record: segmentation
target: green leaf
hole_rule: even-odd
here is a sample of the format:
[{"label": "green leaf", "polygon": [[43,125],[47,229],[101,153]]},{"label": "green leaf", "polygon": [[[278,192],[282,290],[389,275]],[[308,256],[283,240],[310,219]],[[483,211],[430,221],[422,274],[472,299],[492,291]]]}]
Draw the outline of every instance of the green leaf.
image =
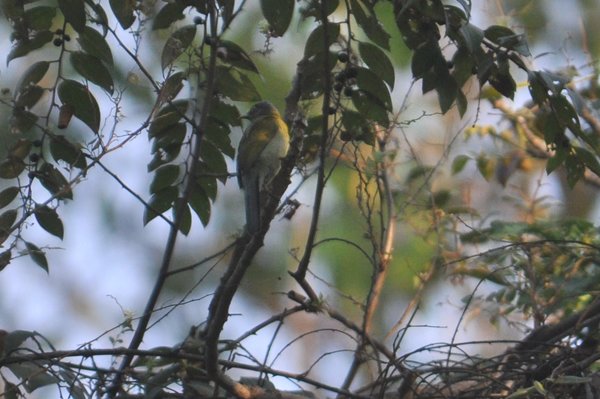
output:
[{"label": "green leaf", "polygon": [[24,72],[16,86],[16,92],[19,93],[28,87],[33,84],[37,84],[44,77],[47,72],[49,68],[50,63],[46,61],[40,61],[33,64]]},{"label": "green leaf", "polygon": [[209,223],[211,211],[211,204],[209,199],[206,193],[198,183],[198,185],[194,184],[192,188],[188,202],[191,207],[196,214],[199,218],[204,227]]},{"label": "green leaf", "polygon": [[0,192],[0,208],[3,208],[10,204],[16,197],[19,194],[20,190],[18,187],[8,187]]},{"label": "green leaf", "polygon": [[224,124],[232,126],[241,126],[241,116],[239,111],[236,106],[222,101],[217,97],[213,97],[211,107],[211,116],[217,119]]},{"label": "green leaf", "polygon": [[499,93],[508,98],[513,99],[516,88],[516,83],[512,77],[509,73],[503,73],[499,71],[497,73],[493,73],[490,77],[488,81]]},{"label": "green leaf", "polygon": [[4,237],[7,235],[16,220],[18,214],[17,210],[14,209],[3,212],[0,216],[0,235]]},{"label": "green leaf", "polygon": [[235,150],[232,146],[230,136],[231,130],[228,125],[225,124],[213,117],[209,117],[209,118],[206,130],[206,138],[211,142],[224,154],[230,158],[233,159],[235,155]]},{"label": "green leaf", "polygon": [[[17,107],[26,108],[30,109],[37,104],[43,95],[46,91],[46,90],[36,85],[30,85],[21,91],[16,99],[15,104]],[[35,121],[38,118],[34,118]]]},{"label": "green leaf", "polygon": [[184,118],[189,106],[189,101],[185,98],[180,100],[176,100],[166,105],[156,114],[151,123],[148,132],[150,138],[157,136],[162,134],[163,130],[170,128]]},{"label": "green leaf", "polygon": [[154,177],[150,185],[150,193],[154,194],[166,188],[171,186],[175,183],[179,176],[180,172],[180,167],[177,165],[166,165],[157,169],[155,173]]},{"label": "green leaf", "polygon": [[357,69],[356,84],[358,88],[370,94],[381,102],[389,112],[394,108],[393,107],[390,93],[388,88],[380,77],[372,71],[366,68],[358,67]]},{"label": "green leaf", "polygon": [[134,10],[136,6],[136,0],[110,0],[110,5],[113,12],[119,23],[123,29],[128,29],[134,23],[135,19]]},{"label": "green leaf", "polygon": [[563,149],[561,150],[557,150],[554,155],[550,158],[548,160],[546,164],[546,170],[547,174],[551,174],[553,171],[564,163],[566,159],[568,154],[568,150]]},{"label": "green leaf", "polygon": [[72,166],[82,169],[86,168],[87,164],[86,159],[80,147],[66,139],[64,136],[52,136],[50,143],[50,152],[53,158],[58,161],[59,160],[63,161]]},{"label": "green leaf", "polygon": [[494,175],[495,167],[495,163],[484,155],[479,155],[476,160],[477,167],[479,171],[482,176],[486,181],[490,181]]},{"label": "green leaf", "polygon": [[108,70],[100,60],[100,59],[92,55],[82,52],[72,52],[70,55],[70,61],[75,70],[83,77],[101,87],[111,94],[113,94],[114,88],[113,80]]},{"label": "green leaf", "polygon": [[52,41],[54,37],[54,33],[50,31],[38,31],[30,38],[17,41],[16,45],[12,48],[7,57],[7,64],[12,60],[26,55],[33,51],[42,47],[46,44]]},{"label": "green leaf", "polygon": [[591,152],[583,148],[579,147],[574,147],[575,154],[583,164],[595,174],[600,177],[600,164],[597,157]]},{"label": "green leaf", "polygon": [[35,176],[46,190],[51,194],[57,198],[62,199],[72,199],[73,195],[71,187],[66,179],[54,166],[48,163],[43,163],[37,172],[33,172],[33,176]]},{"label": "green leaf", "polygon": [[222,153],[211,143],[209,141],[205,141],[200,149],[200,158],[204,161],[208,168],[208,172],[217,176],[224,183],[226,182],[228,173],[227,172],[227,165],[224,158]]},{"label": "green leaf", "polygon": [[467,162],[471,160],[472,159],[468,156],[464,155],[459,155],[454,158],[451,168],[452,175],[455,175],[459,173],[463,170],[467,163]]},{"label": "green leaf", "polygon": [[163,49],[161,57],[161,65],[163,70],[172,64],[192,43],[196,33],[196,25],[187,25],[174,32],[167,40]]},{"label": "green leaf", "polygon": [[227,40],[221,40],[217,49],[217,56],[224,62],[232,66],[243,69],[253,72],[258,73],[258,69],[250,57],[246,54],[242,48],[235,43]]},{"label": "green leaf", "polygon": [[71,105],[74,110],[74,115],[88,126],[95,133],[99,133],[100,119],[100,110],[97,101],[90,91],[82,84],[72,80],[63,80],[58,87],[58,95],[62,103]]},{"label": "green leaf", "polygon": [[173,74],[166,78],[161,87],[157,103],[161,105],[166,102],[172,100],[176,97],[183,87],[183,82],[186,78],[186,74],[180,71]]},{"label": "green leaf", "polygon": [[460,26],[459,32],[464,42],[468,52],[472,54],[479,50],[484,37],[484,32],[479,28],[472,24],[468,23]]},{"label": "green leaf", "polygon": [[17,158],[13,157],[9,157],[0,163],[0,178],[5,179],[10,179],[18,177],[22,173],[25,168],[25,164],[22,159]]},{"label": "green leaf", "polygon": [[369,68],[372,71],[386,82],[391,89],[393,89],[395,81],[395,73],[394,68],[389,58],[379,47],[367,42],[359,42],[359,51],[362,59]]},{"label": "green leaf", "polygon": [[[363,1],[359,2],[359,0],[350,0],[352,14],[357,23],[362,29],[370,40],[380,47],[387,50],[390,50],[389,43],[390,35],[384,30],[373,10],[373,6]],[[367,13],[363,8],[360,3],[364,3],[367,8]]]},{"label": "green leaf", "polygon": [[457,97],[457,94],[459,90],[458,86],[454,78],[448,74],[444,75],[441,75],[436,83],[436,90],[438,94],[438,98],[440,106],[442,113],[446,113],[451,107]]},{"label": "green leaf", "polygon": [[252,102],[259,101],[261,98],[255,86],[245,74],[234,69],[223,66],[217,66],[217,71],[216,86],[219,93],[234,101],[241,101]]},{"label": "green leaf", "polygon": [[[9,265],[11,260],[12,260],[12,253],[9,249],[0,253],[0,271],[2,271],[5,267]],[[6,388],[4,392],[5,394],[7,393]],[[9,398],[7,395],[7,399]]]},{"label": "green leaf", "polygon": [[48,6],[39,6],[26,10],[23,16],[26,25],[30,29],[34,31],[39,31],[46,30],[50,29],[52,25],[52,21],[56,15],[56,8]]},{"label": "green leaf", "polygon": [[497,25],[494,25],[487,28],[484,32],[485,39],[486,38],[500,46],[507,48],[509,50],[513,50],[527,57],[531,55],[529,48],[524,35],[518,34],[506,27]]},{"label": "green leaf", "polygon": [[85,28],[86,20],[85,8],[83,0],[58,0],[58,4],[60,9],[64,16],[66,21],[72,25],[77,32],[81,32]]},{"label": "green leaf", "polygon": [[34,214],[36,219],[41,227],[46,231],[51,234],[63,240],[64,231],[63,224],[55,210],[45,205],[37,206],[34,210]]},{"label": "green leaf", "polygon": [[162,214],[172,207],[174,203],[177,199],[178,193],[178,188],[171,186],[152,195],[148,202],[148,205],[145,209],[143,220],[144,226],[156,217]]},{"label": "green leaf", "polygon": [[[24,381],[24,386],[28,393],[30,393],[39,388],[45,386],[59,383],[58,378],[51,374],[47,366],[43,366],[31,361],[27,362],[14,363],[6,367],[22,381]],[[45,269],[47,272],[47,263]]]},{"label": "green leaf", "polygon": [[185,10],[186,6],[183,2],[176,2],[172,3],[168,3],[161,8],[158,12],[154,18],[152,29],[156,30],[169,28],[174,22],[184,19],[183,11]]},{"label": "green leaf", "polygon": [[314,29],[309,36],[306,42],[304,53],[304,58],[307,59],[313,55],[319,53],[325,53],[333,43],[337,42],[340,32],[340,27],[338,23],[327,22],[327,40],[325,40],[325,30],[324,25],[321,24]]},{"label": "green leaf", "polygon": [[17,134],[21,134],[26,132],[30,130],[36,123],[38,119],[37,115],[30,112],[21,108],[14,108],[13,113],[9,121],[10,129],[11,133]]},{"label": "green leaf", "polygon": [[[187,236],[191,229],[192,220],[190,208],[186,203],[182,209],[181,220],[179,226],[179,231],[183,234]],[[177,217],[176,212],[177,207],[173,207],[173,216],[174,220]]]},{"label": "green leaf", "polygon": [[168,152],[170,147],[174,146],[181,147],[184,140],[186,136],[187,130],[187,124],[183,123],[176,123],[165,128],[158,133],[153,143],[151,153],[154,154],[158,152],[163,151]]},{"label": "green leaf", "polygon": [[386,127],[389,126],[389,116],[387,112],[386,107],[379,99],[371,95],[370,93],[359,90],[355,90],[352,94],[352,101],[357,111],[368,117],[368,118],[381,124]]},{"label": "green leaf", "polygon": [[113,59],[111,50],[104,36],[94,29],[86,26],[84,30],[79,33],[77,40],[81,47],[85,52],[98,58],[111,67],[113,64]]},{"label": "green leaf", "polygon": [[295,0],[261,0],[260,3],[262,12],[270,27],[275,37],[281,37],[287,30],[292,19]]}]

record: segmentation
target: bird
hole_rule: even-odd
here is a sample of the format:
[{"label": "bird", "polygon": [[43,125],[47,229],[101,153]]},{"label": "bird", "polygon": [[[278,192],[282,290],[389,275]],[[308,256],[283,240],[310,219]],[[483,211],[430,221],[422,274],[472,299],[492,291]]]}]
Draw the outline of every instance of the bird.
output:
[{"label": "bird", "polygon": [[251,121],[244,131],[238,147],[237,160],[237,175],[240,188],[244,190],[244,196],[246,219],[246,229],[251,234],[257,233],[261,226],[261,210],[265,199],[260,196],[265,187],[279,171],[282,159],[288,152],[290,139],[288,126],[275,106],[266,100],[254,105],[242,118]]}]

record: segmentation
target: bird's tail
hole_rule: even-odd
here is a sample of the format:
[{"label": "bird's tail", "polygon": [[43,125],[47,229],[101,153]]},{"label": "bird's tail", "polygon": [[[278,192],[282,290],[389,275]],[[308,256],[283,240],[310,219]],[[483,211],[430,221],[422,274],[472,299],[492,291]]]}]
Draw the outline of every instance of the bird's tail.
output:
[{"label": "bird's tail", "polygon": [[261,218],[260,187],[259,177],[257,173],[252,173],[245,179],[244,186],[245,205],[246,217],[246,227],[249,233],[254,234],[259,230]]}]

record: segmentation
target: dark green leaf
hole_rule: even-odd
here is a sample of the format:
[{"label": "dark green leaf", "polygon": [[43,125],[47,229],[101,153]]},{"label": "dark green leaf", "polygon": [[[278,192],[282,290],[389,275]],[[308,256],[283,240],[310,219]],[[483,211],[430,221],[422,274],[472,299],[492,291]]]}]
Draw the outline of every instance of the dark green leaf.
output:
[{"label": "dark green leaf", "polygon": [[371,71],[372,71],[386,82],[391,89],[393,89],[395,81],[395,75],[394,68],[388,56],[378,47],[370,43],[364,42],[359,42],[359,51],[363,61],[364,61]]},{"label": "dark green leaf", "polygon": [[310,34],[306,42],[304,53],[304,58],[307,59],[315,54],[328,52],[330,46],[337,41],[340,31],[340,27],[338,23],[327,22],[327,41],[325,35],[325,25],[319,25]]},{"label": "dark green leaf", "polygon": [[360,4],[359,0],[350,0],[351,8],[354,17],[357,23],[362,29],[370,40],[371,40],[380,47],[387,50],[390,50],[389,43],[390,35],[385,31],[374,12],[372,5],[365,2],[361,2],[367,7],[367,13]]},{"label": "dark green leaf", "polygon": [[42,185],[51,194],[57,198],[62,199],[72,199],[73,197],[72,191],[68,181],[66,179],[55,167],[48,163],[44,163],[37,172],[33,172],[33,175],[39,180]]},{"label": "dark green leaf", "polygon": [[201,223],[205,226],[207,225],[210,219],[211,210],[211,206],[210,201],[206,193],[200,185],[194,185],[192,189],[188,203],[200,219]]},{"label": "dark green leaf", "polygon": [[241,116],[238,108],[234,105],[223,102],[218,97],[214,97],[212,101],[211,108],[211,116],[217,119],[224,124],[232,126],[241,126]]},{"label": "dark green leaf", "polygon": [[460,173],[464,168],[466,166],[467,162],[471,160],[472,159],[468,156],[464,155],[457,155],[459,156],[455,157],[452,163],[451,170],[453,175]]},{"label": "dark green leaf", "polygon": [[64,16],[66,21],[71,24],[76,31],[80,32],[84,30],[86,22],[86,18],[84,2],[83,0],[58,0],[58,4],[60,9]]},{"label": "dark green leaf", "polygon": [[[342,116],[342,124],[348,135],[348,139],[359,141],[362,141],[369,145],[373,145],[375,136],[371,120],[366,119],[365,115],[354,111],[344,110]],[[323,118],[312,118],[312,123],[319,123]],[[315,127],[319,129],[320,125]]]},{"label": "dark green leaf", "polygon": [[503,73],[499,72],[491,75],[488,81],[499,93],[508,98],[513,99],[516,88],[516,83],[512,77],[509,73]]},{"label": "dark green leaf", "polygon": [[16,86],[16,93],[18,93],[30,86],[32,84],[37,84],[44,77],[47,72],[49,68],[49,62],[45,61],[40,61],[33,64],[24,72]]},{"label": "dark green leaf", "polygon": [[22,362],[18,364],[11,364],[8,368],[23,381],[25,381],[24,386],[26,390],[30,393],[39,388],[49,385],[53,385],[59,383],[59,379],[48,371],[48,367],[42,366],[32,362]]},{"label": "dark green leaf", "polygon": [[186,79],[186,74],[183,72],[178,72],[171,75],[164,81],[160,91],[159,98],[156,102],[161,105],[166,102],[172,100],[176,97],[183,87],[183,80]]},{"label": "dark green leaf", "polygon": [[25,164],[22,159],[11,157],[9,157],[0,163],[0,178],[5,179],[10,179],[18,177],[22,173],[25,168]]},{"label": "dark green leaf", "polygon": [[484,32],[479,28],[469,23],[460,27],[459,32],[463,40],[468,51],[472,54],[479,50],[484,36]]},{"label": "dark green leaf", "polygon": [[39,86],[35,85],[31,85],[26,88],[20,92],[14,104],[18,107],[26,108],[30,109],[39,101],[45,92],[45,90]]},{"label": "dark green leaf", "polygon": [[0,192],[0,208],[3,208],[10,204],[16,197],[19,194],[20,190],[18,187],[8,187]]},{"label": "dark green leaf", "polygon": [[374,97],[378,99],[380,103],[384,105],[387,110],[392,111],[393,107],[390,93],[388,88],[380,77],[369,69],[359,67],[357,70],[356,83],[358,88],[370,94]]},{"label": "dark green leaf", "polygon": [[163,130],[169,128],[177,123],[184,118],[189,106],[189,101],[185,99],[176,100],[166,105],[157,113],[149,127],[149,137],[152,138],[158,135],[161,135]]},{"label": "dark green leaf", "polygon": [[234,101],[241,101],[252,102],[259,101],[261,98],[255,86],[245,74],[233,69],[223,66],[217,66],[217,77],[216,84],[218,92],[223,95]]},{"label": "dark green leaf", "polygon": [[112,10],[123,29],[128,29],[132,25],[135,20],[134,10],[136,6],[136,0],[110,0],[110,5]]},{"label": "dark green leaf", "polygon": [[224,158],[222,153],[211,143],[209,141],[205,141],[201,147],[200,152],[200,158],[204,161],[208,168],[208,172],[217,176],[224,184],[226,181],[228,176],[227,169],[227,165]]},{"label": "dark green leaf", "polygon": [[74,115],[92,129],[93,132],[98,133],[100,124],[100,110],[97,101],[87,87],[73,80],[63,80],[58,87],[58,95],[62,103],[71,105],[74,110]]},{"label": "dark green leaf", "polygon": [[414,78],[418,79],[423,77],[428,71],[437,66],[440,68],[446,68],[446,62],[442,54],[438,43],[433,41],[429,41],[415,50],[411,63],[411,71]]},{"label": "dark green leaf", "polygon": [[28,251],[28,254],[35,263],[48,273],[49,272],[48,263],[45,254],[42,250],[32,243],[25,241],[25,244]]},{"label": "dark green leaf", "polygon": [[39,7],[34,7],[27,10],[23,16],[26,25],[32,30],[48,30],[52,25],[52,21],[56,15],[56,7],[41,6]]},{"label": "dark green leaf", "polygon": [[113,93],[114,87],[113,80],[108,70],[100,60],[100,59],[92,55],[82,52],[72,52],[70,55],[70,61],[75,70],[84,78],[98,85],[111,94]]},{"label": "dark green leaf", "polygon": [[[12,260],[12,253],[9,249],[0,253],[0,271],[2,271],[5,267],[9,265],[11,260]],[[5,389],[4,393],[6,394],[7,391]]]},{"label": "dark green leaf", "polygon": [[487,28],[484,32],[484,37],[498,45],[517,52],[524,56],[529,56],[531,55],[526,41],[524,35],[518,34],[506,27],[497,25],[494,25]]},{"label": "dark green leaf", "polygon": [[196,33],[196,25],[187,25],[174,32],[167,40],[163,49],[161,57],[161,67],[164,69],[171,65],[192,43]]},{"label": "dark green leaf", "polygon": [[103,35],[94,29],[86,26],[83,31],[79,33],[78,39],[77,39],[83,51],[98,58],[111,67],[113,64],[113,59],[111,50]]},{"label": "dark green leaf", "polygon": [[[180,218],[181,220],[179,225],[179,229],[181,233],[187,236],[191,228],[192,220],[190,208],[186,203],[182,209],[182,213]],[[177,207],[173,207],[173,217],[174,219],[179,215],[176,215],[176,211]]]},{"label": "dark green leaf", "polygon": [[12,60],[16,58],[22,57],[52,41],[54,37],[54,33],[50,31],[38,31],[30,38],[17,41],[16,45],[12,48],[7,57],[7,64]]},{"label": "dark green leaf", "polygon": [[579,147],[574,147],[575,154],[584,165],[595,174],[600,177],[600,164],[597,157],[591,152],[583,148]]},{"label": "dark green leaf", "polygon": [[307,2],[300,9],[301,14],[303,18],[313,17],[317,20],[322,20],[322,6],[324,2],[325,10],[325,16],[329,16],[331,14],[336,10],[339,5],[339,0],[322,0],[318,2],[315,1]]},{"label": "dark green leaf", "polygon": [[55,210],[45,205],[36,206],[34,213],[36,219],[41,227],[46,231],[62,240],[64,232],[63,224]]},{"label": "dark green leaf", "polygon": [[442,113],[446,113],[451,107],[457,97],[457,94],[459,90],[458,86],[453,78],[449,74],[438,77],[440,78],[437,82],[436,86],[436,90],[438,94],[438,98],[440,106]]},{"label": "dark green leaf", "polygon": [[387,112],[386,107],[379,99],[366,92],[359,90],[355,90],[352,94],[352,101],[358,112],[361,113],[370,119],[379,123],[386,127],[389,126],[389,116]]},{"label": "dark green leaf", "polygon": [[235,43],[227,40],[221,40],[217,49],[217,55],[223,62],[235,67],[247,70],[253,72],[258,73],[258,70],[251,58],[246,54],[242,48]]},{"label": "dark green leaf", "polygon": [[260,2],[263,15],[269,24],[271,29],[276,37],[283,36],[291,21],[293,14],[295,0],[261,0]]},{"label": "dark green leaf", "polygon": [[162,130],[154,137],[155,139],[152,146],[152,154],[159,152],[159,149],[164,151],[168,151],[169,147],[174,146],[182,147],[181,146],[186,136],[187,129],[187,125],[184,123],[177,123],[166,127]]},{"label": "dark green leaf", "polygon": [[[324,82],[324,76],[334,68],[337,62],[337,55],[333,52],[330,51],[326,53],[322,52],[314,54],[307,59],[304,59],[304,72],[301,76],[302,78],[302,84],[300,85],[302,92],[302,99],[315,99],[323,94]],[[327,65],[328,70],[324,69]]]},{"label": "dark green leaf", "polygon": [[83,170],[87,165],[86,159],[79,146],[69,141],[63,136],[52,136],[50,143],[50,152],[53,158],[58,161],[59,160],[63,161],[70,165]]},{"label": "dark green leaf", "polygon": [[151,220],[160,215],[172,207],[177,198],[178,194],[178,188],[171,186],[152,195],[148,202],[147,206],[144,213],[143,220],[144,226],[151,221]]},{"label": "dark green leaf", "polygon": [[585,171],[585,166],[581,160],[576,156],[569,154],[565,160],[564,164],[566,171],[567,182],[570,188],[573,188],[576,184],[579,181],[583,178]]},{"label": "dark green leaf", "polygon": [[172,3],[168,3],[162,7],[156,15],[154,19],[152,29],[156,30],[169,28],[173,23],[184,18],[183,12],[187,6],[182,2],[174,2]]},{"label": "dark green leaf", "polygon": [[229,127],[225,124],[216,119],[211,117],[208,122],[206,130],[206,138],[211,142],[216,145],[219,150],[232,159],[235,154],[235,150],[231,144],[231,140],[229,135],[231,131]]},{"label": "dark green leaf", "polygon": [[554,155],[550,158],[548,160],[546,166],[546,170],[547,174],[551,174],[555,169],[562,165],[567,157],[568,153],[568,150],[562,149],[561,150],[557,150]]},{"label": "dark green leaf", "polygon": [[23,160],[28,156],[31,150],[32,146],[32,142],[27,139],[19,139],[10,147],[9,152],[9,157],[16,158]]},{"label": "dark green leaf", "polygon": [[7,235],[16,220],[18,212],[17,211],[17,210],[12,209],[14,210],[10,210],[3,212],[0,216],[0,235],[4,237],[5,236]]},{"label": "dark green leaf", "polygon": [[465,49],[459,48],[453,56],[452,60],[453,68],[451,74],[456,81],[458,86],[462,87],[470,77],[474,75],[475,60]]},{"label": "dark green leaf", "polygon": [[10,131],[15,134],[21,134],[30,130],[36,123],[38,119],[37,115],[30,112],[21,108],[14,108],[10,120],[9,118]]},{"label": "dark green leaf", "polygon": [[180,167],[177,165],[166,165],[161,167],[156,170],[155,175],[150,185],[150,193],[154,194],[166,188],[171,186],[175,183],[179,176],[180,172]]}]

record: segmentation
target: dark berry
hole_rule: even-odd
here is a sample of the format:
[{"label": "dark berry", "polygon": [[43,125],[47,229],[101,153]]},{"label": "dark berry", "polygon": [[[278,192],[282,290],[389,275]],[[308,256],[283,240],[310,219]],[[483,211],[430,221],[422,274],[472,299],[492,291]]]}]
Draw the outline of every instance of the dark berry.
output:
[{"label": "dark berry", "polygon": [[53,43],[55,46],[60,47],[63,43],[62,39],[58,38],[55,38],[53,41]]},{"label": "dark berry", "polygon": [[194,17],[193,21],[196,25],[200,25],[204,24],[205,21],[204,18],[200,17],[201,16],[198,16]]},{"label": "dark berry", "polygon": [[343,141],[351,141],[352,139],[352,135],[347,131],[342,131],[340,134],[340,139]]},{"label": "dark berry", "polygon": [[347,97],[351,97],[354,91],[352,88],[353,87],[347,87],[345,88],[344,89],[344,95],[349,96]]},{"label": "dark berry", "polygon": [[42,143],[42,141],[38,139],[32,142],[33,146],[37,147],[41,147]]},{"label": "dark berry", "polygon": [[328,114],[331,115],[335,114],[337,111],[335,107],[331,106],[328,109]]},{"label": "dark berry", "polygon": [[338,61],[344,63],[348,62],[349,58],[348,53],[344,51],[339,51],[337,55]]},{"label": "dark berry", "polygon": [[69,42],[71,39],[70,35],[66,34],[63,37],[63,38],[65,42]]},{"label": "dark berry", "polygon": [[30,161],[35,163],[36,162],[40,159],[40,158],[39,154],[33,153],[29,155],[29,159]]}]

